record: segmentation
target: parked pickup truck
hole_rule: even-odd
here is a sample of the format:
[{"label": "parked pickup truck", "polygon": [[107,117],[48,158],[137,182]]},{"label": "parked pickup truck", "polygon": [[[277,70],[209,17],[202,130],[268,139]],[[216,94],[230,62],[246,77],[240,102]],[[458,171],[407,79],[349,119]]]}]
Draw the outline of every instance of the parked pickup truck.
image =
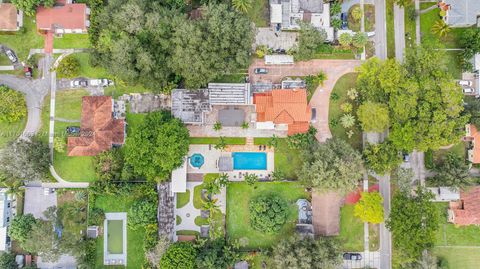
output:
[{"label": "parked pickup truck", "polygon": [[98,87],[98,86],[100,87],[113,86],[114,82],[110,80],[106,79],[92,79],[89,81],[89,85],[91,86]]}]

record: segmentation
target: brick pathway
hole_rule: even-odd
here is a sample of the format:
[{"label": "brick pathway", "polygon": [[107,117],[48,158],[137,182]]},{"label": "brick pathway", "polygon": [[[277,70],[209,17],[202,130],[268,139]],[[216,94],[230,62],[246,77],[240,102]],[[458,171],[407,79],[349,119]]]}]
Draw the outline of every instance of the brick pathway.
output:
[{"label": "brick pathway", "polygon": [[[346,73],[354,72],[355,68],[362,63],[358,60],[313,60],[306,62],[298,62],[292,65],[265,65],[264,59],[256,59],[249,69],[249,75],[251,83],[262,82],[280,83],[283,77],[305,76],[317,74],[321,70],[327,74],[327,79],[323,86],[319,86],[315,92],[310,102],[311,107],[316,109],[317,119],[313,125],[317,130],[317,139],[322,142],[331,137],[331,133],[328,124],[328,115],[330,94],[337,80]],[[268,69],[268,74],[260,75],[254,74],[253,69],[259,67],[264,67]]]}]

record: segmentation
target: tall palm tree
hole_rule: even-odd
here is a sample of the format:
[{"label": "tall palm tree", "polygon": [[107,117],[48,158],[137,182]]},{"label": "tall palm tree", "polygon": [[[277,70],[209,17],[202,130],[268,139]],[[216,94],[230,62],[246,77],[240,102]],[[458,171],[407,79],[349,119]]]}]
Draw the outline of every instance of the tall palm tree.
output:
[{"label": "tall palm tree", "polygon": [[244,13],[248,13],[247,12],[252,6],[252,0],[232,0],[232,6],[237,10]]},{"label": "tall palm tree", "polygon": [[451,30],[450,26],[447,24],[446,24],[444,20],[440,19],[434,23],[431,29],[432,33],[433,33],[439,36],[439,37],[443,37],[447,35]]}]

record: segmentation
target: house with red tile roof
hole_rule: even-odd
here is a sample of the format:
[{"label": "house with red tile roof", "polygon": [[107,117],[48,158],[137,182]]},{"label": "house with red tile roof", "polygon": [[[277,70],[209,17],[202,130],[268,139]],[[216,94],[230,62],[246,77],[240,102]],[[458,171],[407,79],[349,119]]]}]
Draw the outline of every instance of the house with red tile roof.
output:
[{"label": "house with red tile roof", "polygon": [[480,186],[476,186],[466,191],[460,191],[460,200],[450,202],[448,213],[448,220],[453,223],[457,225],[463,226],[468,225],[480,225]]},{"label": "house with red tile roof", "polygon": [[68,156],[94,156],[102,152],[110,149],[115,145],[120,145],[124,144],[125,138],[125,121],[122,119],[114,119],[113,114],[113,100],[111,96],[84,96],[82,100],[82,110],[79,136],[69,136],[67,142],[67,150]]},{"label": "house with red tile roof", "polygon": [[311,108],[308,104],[307,99],[307,93],[305,89],[280,89],[262,93],[254,93],[253,98],[253,102],[256,107],[256,127],[259,129],[288,129],[288,135],[293,135],[299,133],[306,133],[310,127],[311,113]]},{"label": "house with red tile roof", "polygon": [[466,127],[466,134],[464,138],[464,140],[470,143],[469,149],[467,150],[468,158],[470,162],[475,164],[480,163],[480,133],[477,129],[473,124],[467,124]]},{"label": "house with red tile roof", "polygon": [[18,31],[23,25],[23,13],[22,11],[17,9],[13,4],[9,3],[0,3],[0,31]]},{"label": "house with red tile roof", "polygon": [[36,15],[37,29],[40,32],[52,32],[56,34],[79,33],[87,33],[88,28],[90,23],[89,20],[90,9],[85,4],[81,3],[70,4],[58,5],[51,8],[47,8],[42,6],[38,7]]}]

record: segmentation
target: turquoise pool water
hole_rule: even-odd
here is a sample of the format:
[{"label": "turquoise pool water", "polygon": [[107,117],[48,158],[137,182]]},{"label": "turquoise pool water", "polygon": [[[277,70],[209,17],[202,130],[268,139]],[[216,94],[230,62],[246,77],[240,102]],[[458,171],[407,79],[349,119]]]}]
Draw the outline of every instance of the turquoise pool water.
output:
[{"label": "turquoise pool water", "polygon": [[203,155],[202,155],[198,153],[194,153],[190,158],[190,163],[193,167],[200,168],[204,163],[204,159]]},{"label": "turquoise pool water", "polygon": [[264,152],[234,152],[233,154],[232,152],[233,162],[233,169],[236,170],[266,170],[267,168],[267,154]]}]

